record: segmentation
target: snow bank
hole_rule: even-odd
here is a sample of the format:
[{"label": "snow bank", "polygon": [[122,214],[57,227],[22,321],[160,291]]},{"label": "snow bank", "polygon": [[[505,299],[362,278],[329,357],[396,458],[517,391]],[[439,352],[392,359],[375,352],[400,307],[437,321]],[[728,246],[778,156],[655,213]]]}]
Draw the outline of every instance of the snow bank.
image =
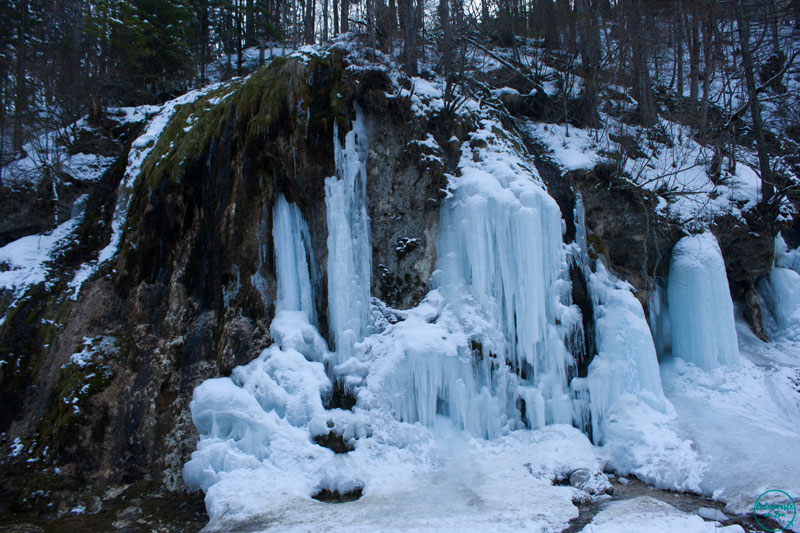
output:
[{"label": "snow bank", "polygon": [[710,232],[682,238],[673,248],[668,288],[669,313],[671,328],[672,354],[707,370],[722,366],[736,367],[740,358],[734,322],[733,307],[723,260],[717,241]]},{"label": "snow bank", "polygon": [[737,368],[721,367],[708,372],[677,358],[662,365],[662,377],[666,396],[674,407],[676,416],[673,426],[682,437],[691,440],[699,459],[706,465],[699,482],[699,492],[725,502],[732,513],[752,513],[755,500],[764,491],[776,488],[800,495],[800,464],[796,459],[797,442],[800,438],[800,395],[797,391],[797,363],[800,353],[796,346],[767,344],[755,337],[743,320],[737,323],[743,356]]}]

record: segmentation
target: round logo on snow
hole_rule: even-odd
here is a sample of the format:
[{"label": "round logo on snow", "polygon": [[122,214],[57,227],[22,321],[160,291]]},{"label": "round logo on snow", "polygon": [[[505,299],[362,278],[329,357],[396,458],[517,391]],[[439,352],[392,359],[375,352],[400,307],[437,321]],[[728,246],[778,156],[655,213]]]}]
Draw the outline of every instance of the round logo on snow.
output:
[{"label": "round logo on snow", "polygon": [[[781,490],[768,490],[759,496],[754,505],[754,517],[759,526],[766,531],[775,532],[784,530],[792,526],[796,515],[796,506],[794,501],[789,494]],[[764,524],[763,518],[771,519],[780,527],[774,528]]]}]

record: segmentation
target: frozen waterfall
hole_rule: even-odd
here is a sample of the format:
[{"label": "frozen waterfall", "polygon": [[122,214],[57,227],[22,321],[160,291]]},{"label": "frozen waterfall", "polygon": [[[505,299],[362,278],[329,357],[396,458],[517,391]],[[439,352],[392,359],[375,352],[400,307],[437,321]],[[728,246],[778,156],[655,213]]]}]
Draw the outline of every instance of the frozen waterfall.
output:
[{"label": "frozen waterfall", "polygon": [[[519,429],[564,423],[592,429],[596,443],[601,440],[609,414],[621,396],[633,396],[660,410],[664,407],[655,352],[642,309],[629,287],[598,266],[595,273],[589,268],[582,214],[578,216],[580,244],[563,245],[561,213],[534,170],[509,141],[494,134],[500,126],[488,120],[471,136],[486,143],[477,154],[464,142],[458,176],[449,178],[448,195],[441,208],[437,267],[430,292],[416,308],[395,311],[370,300],[370,246],[366,191],[367,126],[360,110],[342,145],[334,138],[336,175],[325,180],[328,236],[328,318],[334,349],[332,354],[317,328],[314,263],[308,228],[298,207],[278,196],[272,215],[278,298],[270,332],[275,342],[253,361],[234,370],[230,378],[209,379],[196,388],[190,410],[201,439],[183,473],[188,486],[203,488],[211,518],[232,514],[255,514],[282,507],[284,501],[305,501],[320,490],[370,490],[412,467],[429,468],[435,440],[455,436],[499,439]],[[567,253],[576,257],[589,284],[599,351],[584,378],[577,377],[577,363],[570,352],[583,342],[582,312],[572,301]],[[330,407],[326,402],[340,385],[358,399],[352,410]],[[336,454],[323,443],[341,438],[352,449]]]},{"label": "frozen waterfall", "polygon": [[371,250],[366,195],[366,166],[368,150],[368,135],[362,112],[357,108],[356,118],[351,131],[346,134],[344,148],[339,141],[338,128],[334,127],[334,150],[336,175],[325,180],[325,189],[328,235],[328,317],[338,363],[344,362],[354,356],[353,345],[367,335],[370,313]]},{"label": "frozen waterfall", "polygon": [[[462,175],[450,181],[450,195],[442,206],[438,274],[434,281],[477,346],[477,380],[468,391],[471,382],[463,379],[457,388],[443,382],[441,388],[448,391],[450,404],[458,402],[458,395],[477,399],[483,394],[497,399],[498,403],[491,407],[512,419],[520,419],[523,403],[516,404],[518,396],[524,403],[524,419],[532,428],[554,423],[572,423],[573,415],[567,375],[572,359],[564,345],[565,328],[556,326],[556,319],[563,318],[572,324],[579,315],[562,304],[560,297],[566,288],[565,259],[561,236],[562,224],[558,206],[537,180],[538,174],[503,151],[486,150],[483,161],[474,162],[468,149],[461,161]],[[484,435],[491,436],[499,429],[482,428]],[[475,316],[486,321],[481,327],[474,323]],[[489,413],[475,413],[483,419],[492,419]],[[464,427],[481,425],[467,422]]]},{"label": "frozen waterfall", "polygon": [[[605,440],[607,425],[612,410],[619,399],[626,395],[644,403],[649,407],[664,412],[666,408],[654,342],[642,307],[633,294],[633,288],[608,272],[601,261],[596,261],[595,272],[590,270],[587,250],[584,208],[580,194],[576,194],[576,205],[574,215],[576,227],[576,244],[571,251],[588,282],[588,288],[592,301],[597,353],[589,366],[586,378],[575,378],[571,384],[579,399],[583,399],[588,404],[583,414],[590,419],[592,437],[595,443],[602,444]],[[580,426],[588,424],[585,419]]]},{"label": "frozen waterfall", "polygon": [[300,311],[304,313],[308,322],[312,324],[317,323],[314,295],[312,291],[311,273],[313,269],[313,261],[310,261],[310,234],[298,206],[288,203],[283,195],[278,195],[273,211],[273,234],[276,262],[276,271],[278,283],[276,311]]},{"label": "frozen waterfall", "polygon": [[673,248],[668,285],[668,299],[672,350],[672,354],[707,370],[722,366],[737,366],[739,361],[738,342],[735,329],[733,308],[723,259],[716,238],[709,232],[682,238]]}]

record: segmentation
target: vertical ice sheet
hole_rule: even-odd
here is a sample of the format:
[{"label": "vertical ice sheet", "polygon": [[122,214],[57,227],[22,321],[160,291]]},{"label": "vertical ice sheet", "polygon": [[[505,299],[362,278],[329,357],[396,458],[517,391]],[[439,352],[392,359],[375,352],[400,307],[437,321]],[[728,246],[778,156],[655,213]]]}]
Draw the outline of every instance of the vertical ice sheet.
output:
[{"label": "vertical ice sheet", "polygon": [[589,367],[587,376],[582,384],[589,393],[593,440],[597,443],[604,443],[610,412],[621,398],[628,396],[644,403],[651,408],[662,412],[666,409],[655,346],[642,306],[631,291],[630,285],[617,280],[598,262],[596,273],[590,275],[590,289],[594,303],[597,354]]},{"label": "vertical ice sheet", "polygon": [[[479,428],[484,436],[496,433],[499,428],[487,426],[483,421],[508,419],[510,428],[522,417],[532,428],[552,423],[572,423],[573,408],[568,386],[568,367],[574,363],[564,346],[565,326],[555,325],[570,314],[560,300],[565,284],[566,265],[561,236],[561,214],[554,200],[546,193],[534,169],[530,167],[501,140],[494,137],[490,123],[473,135],[489,141],[478,157],[465,145],[460,164],[461,176],[450,180],[450,194],[442,206],[437,271],[434,283],[444,297],[449,310],[473,345],[462,347],[459,363],[472,377],[456,370],[451,361],[433,351],[424,361],[425,368],[436,366],[437,371],[415,372],[414,379],[419,380],[431,375],[451,376],[450,382],[443,381],[436,390],[416,399],[418,411],[429,410],[432,402],[444,400],[452,418],[467,416],[459,425],[465,429]],[[467,408],[462,396],[473,403]]]},{"label": "vertical ice sheet", "polygon": [[738,342],[735,329],[733,308],[723,259],[716,238],[709,232],[684,237],[673,248],[668,287],[668,298],[673,354],[706,370],[722,366],[737,366],[739,361]]},{"label": "vertical ice sheet", "polygon": [[310,324],[317,325],[315,300],[312,288],[311,274],[313,263],[308,259],[311,257],[310,236],[307,225],[298,207],[294,204],[289,204],[281,193],[277,198],[273,211],[273,236],[276,260],[276,270],[278,283],[276,311],[302,311]]},{"label": "vertical ice sheet", "polygon": [[336,175],[326,179],[325,184],[328,236],[328,318],[336,352],[336,362],[344,362],[354,355],[353,345],[366,336],[370,313],[371,253],[366,188],[366,166],[368,151],[368,135],[362,112],[356,105],[356,116],[352,130],[345,136],[345,146],[341,145],[336,127],[334,133],[334,148]]}]

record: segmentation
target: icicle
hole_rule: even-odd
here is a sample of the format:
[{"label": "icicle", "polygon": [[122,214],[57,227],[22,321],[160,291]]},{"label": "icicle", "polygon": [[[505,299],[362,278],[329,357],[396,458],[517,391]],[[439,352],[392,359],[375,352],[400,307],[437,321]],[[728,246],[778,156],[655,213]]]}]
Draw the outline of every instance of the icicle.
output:
[{"label": "icicle", "polygon": [[655,346],[659,359],[671,351],[671,337],[668,305],[667,300],[666,290],[661,283],[657,283],[654,288],[648,303],[648,313],[649,323]]},{"label": "icicle", "polygon": [[360,109],[356,104],[356,117],[351,131],[346,135],[344,148],[339,141],[338,130],[334,126],[334,141],[336,176],[327,178],[325,184],[328,236],[328,317],[336,351],[336,363],[344,362],[354,355],[353,346],[367,335],[370,312],[371,254],[366,188],[366,166],[368,151],[367,129]]},{"label": "icicle", "polygon": [[588,249],[585,220],[585,210],[581,193],[576,191],[575,194],[574,221],[576,230],[575,241],[578,245],[579,249],[579,256],[581,260],[581,267],[585,270],[588,264]]},{"label": "icicle", "polygon": [[597,354],[589,367],[586,380],[572,380],[581,398],[588,392],[594,443],[603,443],[609,413],[619,399],[625,395],[631,395],[660,411],[665,411],[665,405],[656,352],[651,333],[641,305],[634,295],[630,285],[614,278],[599,261],[597,271],[590,277],[590,289],[594,302]]},{"label": "icicle", "polygon": [[313,263],[308,260],[311,256],[310,235],[306,223],[298,207],[294,204],[289,204],[281,193],[277,198],[273,211],[273,237],[275,250],[278,285],[276,311],[302,311],[310,324],[316,325],[317,321],[310,273],[313,269]]},{"label": "icicle", "polygon": [[800,250],[796,249],[789,250],[781,234],[779,233],[775,236],[774,247],[774,265],[780,268],[785,268],[793,270],[800,274]]},{"label": "icicle", "polygon": [[673,354],[706,370],[722,366],[737,366],[739,361],[738,341],[735,330],[733,308],[723,259],[714,235],[708,232],[682,238],[673,248],[668,287],[668,300]]}]

